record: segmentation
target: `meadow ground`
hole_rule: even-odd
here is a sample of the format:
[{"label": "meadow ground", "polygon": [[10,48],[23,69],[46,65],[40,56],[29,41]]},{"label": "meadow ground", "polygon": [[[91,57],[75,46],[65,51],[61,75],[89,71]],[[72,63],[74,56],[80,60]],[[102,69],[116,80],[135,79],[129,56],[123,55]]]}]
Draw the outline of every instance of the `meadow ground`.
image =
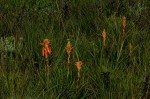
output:
[{"label": "meadow ground", "polygon": [[[0,75],[0,98],[3,99],[141,99],[148,99],[150,96],[150,32],[150,22],[149,18],[150,14],[150,0],[121,0],[123,1],[115,0],[111,1],[107,0],[60,0],[0,0]],[[41,53],[42,48],[41,44],[46,37],[51,42],[50,47],[52,51],[48,58],[48,71],[45,67],[47,63]],[[68,56],[66,49],[67,39],[69,39],[73,49],[70,54],[70,71],[69,75],[67,74],[68,64]],[[80,72],[80,79],[78,79],[78,70],[75,66],[76,61],[82,61],[82,66]]]}]

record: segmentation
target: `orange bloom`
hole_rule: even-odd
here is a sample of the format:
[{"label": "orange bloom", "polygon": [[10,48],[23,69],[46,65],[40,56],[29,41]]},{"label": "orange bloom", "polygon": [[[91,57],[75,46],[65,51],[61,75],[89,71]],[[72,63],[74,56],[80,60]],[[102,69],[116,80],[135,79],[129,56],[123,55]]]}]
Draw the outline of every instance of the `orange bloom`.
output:
[{"label": "orange bloom", "polygon": [[50,40],[49,39],[45,39],[44,38],[43,43],[39,43],[43,46],[42,51],[42,56],[46,58],[44,59],[48,59],[48,55],[52,53],[50,46],[49,48],[50,42]]},{"label": "orange bloom", "polygon": [[76,66],[78,73],[78,78],[77,83],[79,81],[80,77],[80,71],[83,63],[81,62],[83,61],[79,61],[77,62],[76,62],[75,66]]},{"label": "orange bloom", "polygon": [[70,54],[73,49],[73,48],[69,39],[68,38],[67,46],[66,44],[66,49],[68,56],[68,74],[67,72],[68,76],[70,72]]},{"label": "orange bloom", "polygon": [[82,61],[78,61],[78,63],[77,61],[75,65],[79,73],[80,71],[80,70],[83,64]]},{"label": "orange bloom", "polygon": [[68,40],[66,47],[66,50],[69,55],[73,49],[73,48],[69,39]]}]

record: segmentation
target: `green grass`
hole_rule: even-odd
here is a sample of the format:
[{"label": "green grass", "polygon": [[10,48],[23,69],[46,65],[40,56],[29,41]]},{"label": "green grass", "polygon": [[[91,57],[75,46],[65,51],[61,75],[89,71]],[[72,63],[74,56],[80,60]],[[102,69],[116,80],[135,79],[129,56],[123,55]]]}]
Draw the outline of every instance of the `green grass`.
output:
[{"label": "green grass", "polygon": [[[150,77],[150,38],[150,27],[149,12],[150,2],[147,0],[140,0],[129,2],[127,0],[110,2],[111,1],[83,0],[74,0],[70,1],[64,0],[15,0],[0,0],[0,34],[1,38],[0,49],[0,98],[5,99],[80,99],[138,99],[142,96],[147,97],[144,93],[143,89],[149,86],[144,87],[144,77]],[[52,53],[49,57],[50,61],[49,66],[49,75],[45,71],[45,61],[41,54],[41,48],[40,43],[46,38],[50,39],[51,43]],[[71,71],[69,76],[67,78],[67,54],[65,48],[68,38],[70,39],[73,46],[73,50],[71,54]],[[77,82],[77,71],[75,67],[75,62],[80,61],[84,62],[81,71],[81,80],[80,78],[78,89],[76,88]],[[126,16],[127,20],[127,26],[125,35],[123,37],[122,28],[122,16]],[[107,37],[106,43],[107,47],[103,47],[102,33],[103,29],[106,29]],[[133,48],[132,64],[130,64],[129,47],[130,42],[132,44]],[[15,41],[9,39],[9,41],[15,43],[15,47],[10,43],[6,43],[5,39],[10,38],[15,36]],[[6,45],[11,46],[11,48],[6,48]],[[20,36],[24,39],[19,40]],[[150,89],[148,89],[149,93]]]}]

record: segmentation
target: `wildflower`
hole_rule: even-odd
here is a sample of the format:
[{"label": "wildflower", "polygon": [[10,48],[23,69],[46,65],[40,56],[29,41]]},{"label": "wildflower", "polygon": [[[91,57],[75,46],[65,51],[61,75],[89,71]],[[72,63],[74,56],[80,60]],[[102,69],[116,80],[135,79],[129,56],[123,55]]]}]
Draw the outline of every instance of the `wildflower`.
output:
[{"label": "wildflower", "polygon": [[71,44],[70,40],[69,38],[66,46],[66,50],[69,55],[73,49],[72,45]]},{"label": "wildflower", "polygon": [[69,39],[68,38],[67,46],[66,44],[66,49],[68,56],[68,73],[67,73],[69,76],[70,68],[70,54],[73,49],[73,48]]},{"label": "wildflower", "polygon": [[78,73],[78,81],[80,77],[80,71],[83,64],[82,61],[77,61],[79,62],[76,62],[75,66],[76,66]]},{"label": "wildflower", "polygon": [[78,76],[76,88],[78,89],[78,84],[80,77],[80,71],[83,64],[82,61],[79,61],[75,63],[76,69],[77,67],[78,75]]},{"label": "wildflower", "polygon": [[125,32],[126,26],[126,17],[124,15],[122,18],[122,24],[123,34]]},{"label": "wildflower", "polygon": [[106,47],[106,32],[104,28],[102,34],[104,47]]},{"label": "wildflower", "polygon": [[46,61],[48,61],[48,55],[52,53],[50,46],[49,48],[50,44],[50,40],[49,39],[45,39],[44,38],[43,43],[39,43],[43,46],[42,51],[42,56],[45,57]]}]

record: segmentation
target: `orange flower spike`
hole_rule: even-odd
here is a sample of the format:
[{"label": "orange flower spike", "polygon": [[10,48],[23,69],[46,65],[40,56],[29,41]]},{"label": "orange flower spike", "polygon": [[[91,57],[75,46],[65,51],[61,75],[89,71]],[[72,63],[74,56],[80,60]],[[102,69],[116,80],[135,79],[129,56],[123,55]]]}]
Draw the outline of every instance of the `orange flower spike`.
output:
[{"label": "orange flower spike", "polygon": [[71,44],[70,40],[69,38],[66,46],[66,50],[69,55],[73,49],[72,45]]},{"label": "orange flower spike", "polygon": [[102,33],[103,41],[105,47],[106,45],[106,33],[105,28]]},{"label": "orange flower spike", "polygon": [[77,82],[80,78],[80,71],[83,64],[82,61],[78,61],[78,63],[77,61],[75,65],[78,71],[78,79]]},{"label": "orange flower spike", "polygon": [[79,73],[80,71],[80,70],[83,64],[82,61],[78,61],[78,63],[77,61],[75,65]]},{"label": "orange flower spike", "polygon": [[67,72],[68,76],[70,72],[70,54],[73,49],[72,45],[71,44],[70,39],[66,39],[68,40],[67,44],[65,48],[68,55],[68,74]]},{"label": "orange flower spike", "polygon": [[50,40],[46,39],[45,40],[44,38],[43,43],[39,43],[43,46],[42,51],[42,56],[46,58],[47,59],[49,54],[51,54],[52,50],[51,52],[51,48],[49,48],[50,42]]}]

